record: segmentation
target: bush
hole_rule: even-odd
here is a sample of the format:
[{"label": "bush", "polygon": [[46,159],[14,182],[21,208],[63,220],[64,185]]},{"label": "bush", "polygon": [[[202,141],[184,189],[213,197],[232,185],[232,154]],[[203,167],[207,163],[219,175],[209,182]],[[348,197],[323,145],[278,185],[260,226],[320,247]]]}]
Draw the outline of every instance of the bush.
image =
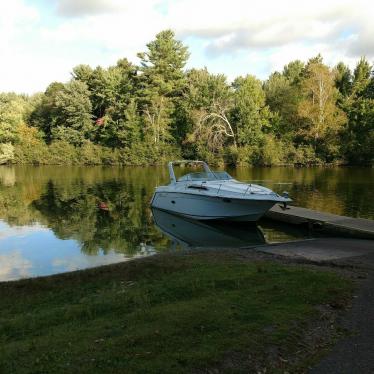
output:
[{"label": "bush", "polygon": [[96,145],[91,142],[87,140],[88,141],[84,141],[81,147],[77,148],[79,161],[80,164],[89,165],[98,165],[102,163],[102,150],[100,146]]},{"label": "bush", "polygon": [[77,149],[72,145],[64,141],[54,141],[48,147],[49,153],[48,162],[46,163],[53,164],[66,164],[70,165],[79,163],[79,157]]},{"label": "bush", "polygon": [[126,165],[146,165],[159,164],[173,159],[180,158],[180,152],[178,148],[172,145],[166,144],[161,145],[158,147],[142,143],[137,143],[131,147],[127,147],[120,149],[118,157],[119,163]]},{"label": "bush", "polygon": [[261,165],[269,166],[274,165],[278,165],[284,163],[284,156],[283,143],[272,136],[273,135],[268,134],[263,138],[263,142],[261,146],[258,160]]},{"label": "bush", "polygon": [[321,164],[322,162],[316,155],[314,150],[312,146],[308,145],[300,145],[297,147],[293,147],[289,149],[288,155],[288,159],[293,163],[297,165],[314,165]]},{"label": "bush", "polygon": [[49,163],[49,152],[48,147],[42,138],[42,136],[36,128],[25,125],[21,125],[18,130],[18,141],[15,146],[15,162],[22,164],[44,164]]},{"label": "bush", "polygon": [[120,150],[116,149],[112,149],[107,147],[102,147],[101,156],[101,163],[107,165],[115,165],[120,163],[119,159],[120,157]]},{"label": "bush", "polygon": [[3,164],[12,162],[14,159],[14,146],[10,143],[0,143],[0,164]]}]

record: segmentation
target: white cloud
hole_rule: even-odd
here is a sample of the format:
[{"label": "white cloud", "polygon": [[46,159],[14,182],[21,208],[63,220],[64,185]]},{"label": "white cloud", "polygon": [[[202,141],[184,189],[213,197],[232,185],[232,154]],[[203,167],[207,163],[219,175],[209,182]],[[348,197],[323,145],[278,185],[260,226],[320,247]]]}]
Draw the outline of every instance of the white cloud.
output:
[{"label": "white cloud", "polygon": [[[179,37],[190,45],[191,60],[215,70],[219,69],[231,77],[243,72],[248,64],[248,73],[256,74],[263,78],[271,72],[261,66],[276,68],[294,58],[305,59],[321,52],[329,64],[342,59],[351,64],[362,54],[374,59],[374,24],[371,19],[371,2],[367,0],[343,0],[289,1],[265,0],[258,2],[250,2],[246,0],[232,0],[228,2],[218,2],[214,0],[74,0],[44,1],[44,8],[30,5],[24,0],[0,3],[0,40],[2,47],[2,57],[0,73],[0,90],[10,90],[32,92],[45,89],[52,80],[69,80],[71,68],[79,63],[87,63],[94,66],[114,64],[117,59],[124,57],[136,62],[136,53],[145,49],[145,44],[152,39],[159,30],[172,27]],[[235,64],[229,63],[233,58],[237,59]]]},{"label": "white cloud", "polygon": [[63,271],[71,271],[105,265],[112,264],[129,260],[130,258],[125,257],[124,255],[114,253],[110,253],[105,255],[99,256],[91,256],[80,254],[66,258],[57,258],[52,261],[52,266],[60,271],[63,269]]},{"label": "white cloud", "polygon": [[0,219],[0,241],[9,238],[13,237],[17,237],[20,238],[25,237],[32,233],[37,232],[48,231],[48,229],[38,224],[26,226],[11,226],[4,221]]},{"label": "white cloud", "polygon": [[8,254],[0,254],[0,281],[6,281],[18,279],[23,278],[30,276],[30,271],[32,268],[32,264],[29,260],[25,259],[19,251],[15,251]]},{"label": "white cloud", "polygon": [[73,0],[59,0],[56,5],[56,10],[57,14],[64,16],[71,17],[75,17],[95,14],[112,13],[118,12],[120,10],[126,9],[126,5],[124,1],[118,0],[79,0],[81,1]]}]

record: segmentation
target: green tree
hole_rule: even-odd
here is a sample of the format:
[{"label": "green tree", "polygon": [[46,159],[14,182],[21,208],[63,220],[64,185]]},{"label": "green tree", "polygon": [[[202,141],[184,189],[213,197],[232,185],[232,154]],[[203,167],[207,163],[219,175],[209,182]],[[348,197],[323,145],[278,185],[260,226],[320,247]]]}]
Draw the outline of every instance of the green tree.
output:
[{"label": "green tree", "polygon": [[89,86],[93,73],[93,70],[89,65],[81,64],[72,69],[72,73],[71,74],[74,80],[78,80],[85,83]]},{"label": "green tree", "polygon": [[299,134],[304,138],[306,142],[312,145],[317,152],[323,152],[323,156],[330,156],[337,152],[337,148],[336,136],[345,122],[346,117],[343,111],[337,107],[336,103],[338,95],[338,91],[335,87],[334,76],[328,67],[321,62],[319,55],[317,58],[311,59],[308,63],[305,69],[305,77],[301,83],[303,98],[299,105],[298,111],[304,122],[304,126],[300,129]]},{"label": "green tree", "polygon": [[41,130],[47,143],[50,143],[52,139],[52,129],[56,126],[56,122],[58,118],[58,112],[56,102],[56,97],[59,92],[64,89],[64,84],[60,82],[52,82],[47,88],[44,94],[39,97],[34,110],[30,116],[30,124],[35,127]]},{"label": "green tree", "polygon": [[353,87],[354,95],[359,95],[363,94],[365,90],[368,86],[370,82],[370,80],[372,68],[368,61],[364,57],[360,59],[360,60],[356,66],[356,67],[353,74]]},{"label": "green tree", "polygon": [[305,66],[305,65],[302,61],[298,60],[294,60],[284,66],[282,74],[291,84],[296,84],[300,82]]},{"label": "green tree", "polygon": [[358,163],[363,164],[374,163],[374,96],[372,95],[373,75],[372,66],[363,58],[361,58],[354,71],[353,85],[351,94],[344,103],[344,108],[348,117],[348,122],[345,128],[344,135],[344,144],[345,156],[350,163]]},{"label": "green tree", "polygon": [[236,146],[236,136],[233,125],[231,122],[231,113],[234,103],[233,91],[224,75],[220,74],[217,75],[211,74],[205,69],[199,70],[193,69],[187,73],[187,89],[185,95],[185,102],[188,107],[189,117],[191,126],[186,141],[186,145],[195,147],[196,156],[204,158],[208,158],[210,153],[217,154],[222,153],[223,147],[227,144]]},{"label": "green tree", "polygon": [[147,52],[137,53],[141,63],[140,71],[143,73],[140,78],[141,83],[141,88],[145,90],[145,95],[153,96],[155,91],[159,95],[165,95],[171,97],[180,95],[185,83],[185,75],[183,70],[189,56],[188,48],[183,45],[181,41],[176,40],[174,32],[170,30],[164,30],[157,34],[155,40],[147,44]]},{"label": "green tree", "polygon": [[245,77],[237,77],[233,83],[235,103],[235,107],[233,116],[237,135],[237,140],[239,145],[252,145],[257,144],[260,142],[264,132],[268,131],[269,125],[270,111],[265,102],[265,93],[262,87],[262,82],[250,74]]},{"label": "green tree", "polygon": [[17,131],[20,125],[26,121],[26,114],[28,111],[29,104],[28,99],[24,96],[13,93],[0,93],[0,143],[13,143],[17,141]]},{"label": "green tree", "polygon": [[346,97],[350,95],[352,90],[352,74],[350,68],[342,62],[339,62],[336,66],[334,70],[335,76],[335,85],[336,87],[339,91],[342,96],[342,97]]},{"label": "green tree", "polygon": [[82,82],[73,80],[65,85],[55,96],[54,118],[53,127],[51,133],[53,140],[62,140],[74,145],[81,145],[84,139],[90,139],[93,129],[91,111],[92,107],[89,98],[89,93],[87,85]]},{"label": "green tree", "polygon": [[138,84],[138,92],[140,103],[140,110],[142,111],[145,125],[144,128],[144,138],[157,146],[161,143],[172,141],[171,131],[175,132],[176,122],[175,109],[185,87],[185,75],[183,70],[189,55],[188,50],[180,41],[176,40],[173,31],[169,30],[165,30],[157,34],[155,40],[147,44],[147,51],[137,54],[141,61],[140,73]]}]

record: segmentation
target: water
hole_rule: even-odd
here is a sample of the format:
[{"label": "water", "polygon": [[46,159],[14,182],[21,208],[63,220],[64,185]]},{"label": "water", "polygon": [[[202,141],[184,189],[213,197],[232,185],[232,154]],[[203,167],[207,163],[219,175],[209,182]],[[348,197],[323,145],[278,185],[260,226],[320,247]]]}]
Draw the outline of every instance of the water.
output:
[{"label": "water", "polygon": [[[309,234],[290,227],[263,222],[256,226],[248,224],[232,224],[191,222],[156,211],[154,217],[149,205],[155,186],[169,182],[166,167],[131,168],[103,167],[12,167],[0,166],[0,281],[42,275],[46,275],[112,263],[149,255],[162,251],[176,250],[187,247],[237,247],[302,238]],[[333,168],[329,169],[263,168],[240,168],[229,171],[233,176],[243,181],[250,181],[264,185],[278,192],[288,191],[297,205],[348,216],[374,219],[374,169]],[[155,219],[159,227],[154,224]]]}]

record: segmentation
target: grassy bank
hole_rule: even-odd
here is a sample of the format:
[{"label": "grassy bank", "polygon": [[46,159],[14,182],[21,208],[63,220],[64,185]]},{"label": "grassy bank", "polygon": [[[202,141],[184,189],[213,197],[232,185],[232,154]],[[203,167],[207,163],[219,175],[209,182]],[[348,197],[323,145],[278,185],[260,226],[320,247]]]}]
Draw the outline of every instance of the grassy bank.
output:
[{"label": "grassy bank", "polygon": [[294,373],[309,364],[310,357],[292,361],[286,359],[304,350],[301,344],[303,332],[311,322],[320,319],[320,305],[343,305],[350,295],[352,284],[335,273],[259,260],[252,261],[240,260],[236,254],[218,253],[202,253],[193,255],[166,255],[80,272],[45,278],[0,284],[0,372],[9,373],[92,372],[145,373],[168,373],[201,372],[214,368],[221,372],[245,372],[267,368],[269,373],[292,369]]}]

